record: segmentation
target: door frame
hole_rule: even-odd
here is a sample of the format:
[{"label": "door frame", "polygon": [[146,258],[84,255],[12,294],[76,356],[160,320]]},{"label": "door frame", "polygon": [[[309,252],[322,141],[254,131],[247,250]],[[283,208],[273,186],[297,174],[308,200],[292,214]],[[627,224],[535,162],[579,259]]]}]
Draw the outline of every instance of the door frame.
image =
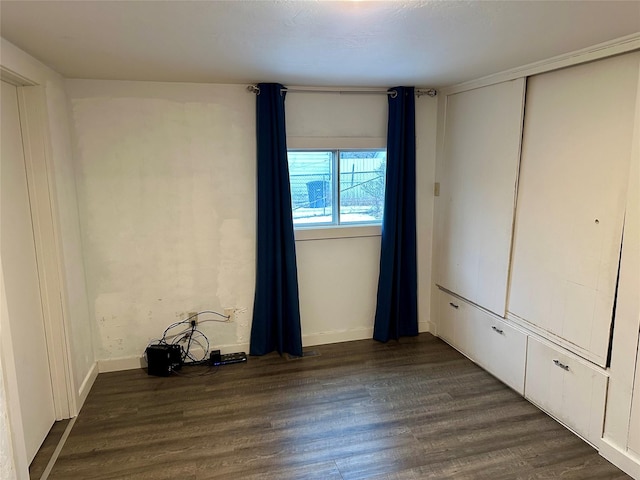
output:
[{"label": "door frame", "polygon": [[[56,421],[77,415],[78,398],[73,376],[66,299],[67,295],[63,269],[63,258],[56,198],[52,149],[50,139],[46,92],[43,86],[0,65],[0,79],[17,87],[19,113],[32,222],[46,340],[51,376],[51,383]],[[2,347],[2,362],[7,389],[6,393],[13,438],[17,467],[21,470],[26,461],[24,447],[24,435],[21,422],[12,417],[20,418],[19,404],[16,400],[15,389],[17,385],[13,350],[8,332],[3,324]],[[2,317],[7,318],[6,311],[3,305]],[[5,280],[2,272],[2,289]]]},{"label": "door frame", "polygon": [[55,196],[51,149],[47,126],[46,98],[44,88],[40,86],[19,86],[17,90],[28,188],[30,201],[44,321],[51,375],[55,411],[57,420],[68,418],[75,415],[75,399],[71,371],[70,343],[67,334],[64,299],[65,295],[62,271],[62,252],[56,219],[57,207]]}]

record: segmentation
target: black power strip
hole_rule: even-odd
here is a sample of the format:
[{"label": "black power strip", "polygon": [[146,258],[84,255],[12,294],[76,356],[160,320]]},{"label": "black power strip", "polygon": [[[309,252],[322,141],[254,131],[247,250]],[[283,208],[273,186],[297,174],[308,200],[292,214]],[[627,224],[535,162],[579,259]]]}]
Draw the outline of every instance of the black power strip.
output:
[{"label": "black power strip", "polygon": [[210,364],[214,366],[226,365],[231,364],[238,363],[242,363],[247,361],[247,357],[245,352],[241,352],[226,354],[220,354],[220,350],[216,350],[211,352],[210,357]]}]

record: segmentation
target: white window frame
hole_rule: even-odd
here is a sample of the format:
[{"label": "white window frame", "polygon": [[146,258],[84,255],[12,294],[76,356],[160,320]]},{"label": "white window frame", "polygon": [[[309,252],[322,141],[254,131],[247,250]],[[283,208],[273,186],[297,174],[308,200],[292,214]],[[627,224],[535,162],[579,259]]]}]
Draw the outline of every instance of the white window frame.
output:
[{"label": "white window frame", "polygon": [[[326,151],[341,150],[345,151],[362,150],[386,150],[386,138],[382,137],[287,137],[287,150],[319,150]],[[325,224],[316,226],[311,225],[299,226],[294,226],[295,241],[325,240],[345,238],[376,237],[381,236],[382,224],[370,224],[350,223],[338,225],[333,224],[329,225]]]}]

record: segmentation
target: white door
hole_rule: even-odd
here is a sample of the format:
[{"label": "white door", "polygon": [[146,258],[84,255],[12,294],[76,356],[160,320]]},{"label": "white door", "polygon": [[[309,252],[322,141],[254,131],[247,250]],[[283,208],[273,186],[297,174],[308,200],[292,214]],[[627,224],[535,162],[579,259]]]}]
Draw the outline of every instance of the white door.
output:
[{"label": "white door", "polygon": [[30,464],[55,420],[53,394],[45,334],[29,196],[27,182],[18,106],[17,88],[2,81],[1,100],[1,124],[0,225],[0,253],[6,297],[6,302],[15,362],[18,391],[7,393],[19,396],[27,457]]},{"label": "white door", "polygon": [[572,350],[604,368],[607,362],[612,314],[615,297],[627,192],[628,175],[633,142],[635,105],[640,59],[640,52],[635,52],[530,77],[527,83],[526,107],[513,248],[509,312],[570,343]]},{"label": "white door", "polygon": [[444,141],[444,157],[439,175],[441,184],[438,202],[438,261],[436,271],[436,284],[501,316],[505,316],[509,266],[519,159],[525,83],[523,78],[447,96]]}]

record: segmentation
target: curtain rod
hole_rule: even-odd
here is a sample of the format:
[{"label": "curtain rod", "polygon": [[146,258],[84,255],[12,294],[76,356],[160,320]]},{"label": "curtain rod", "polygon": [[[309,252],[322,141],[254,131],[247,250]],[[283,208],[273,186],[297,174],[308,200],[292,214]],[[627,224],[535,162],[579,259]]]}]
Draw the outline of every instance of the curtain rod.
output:
[{"label": "curtain rod", "polygon": [[[281,89],[281,92],[296,92],[319,93],[357,94],[385,94],[395,98],[397,94],[395,91],[389,91],[386,89],[347,89],[320,87],[299,87],[285,87]],[[415,93],[417,97],[424,95],[435,97],[438,92],[434,89],[416,89]],[[261,89],[256,85],[247,85],[246,90],[252,93],[259,94]]]}]

